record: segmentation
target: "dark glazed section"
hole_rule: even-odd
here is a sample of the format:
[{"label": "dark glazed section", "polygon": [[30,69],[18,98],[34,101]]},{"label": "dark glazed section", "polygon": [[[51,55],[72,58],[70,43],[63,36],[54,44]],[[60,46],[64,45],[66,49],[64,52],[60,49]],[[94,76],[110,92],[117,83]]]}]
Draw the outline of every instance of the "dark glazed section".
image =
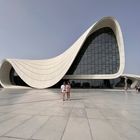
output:
[{"label": "dark glazed section", "polygon": [[119,52],[117,43],[115,35],[111,28],[107,27],[103,28],[102,28],[91,34],[86,40],[77,56],[69,70],[66,75],[79,75],[96,74],[114,74],[118,72],[120,64]]}]

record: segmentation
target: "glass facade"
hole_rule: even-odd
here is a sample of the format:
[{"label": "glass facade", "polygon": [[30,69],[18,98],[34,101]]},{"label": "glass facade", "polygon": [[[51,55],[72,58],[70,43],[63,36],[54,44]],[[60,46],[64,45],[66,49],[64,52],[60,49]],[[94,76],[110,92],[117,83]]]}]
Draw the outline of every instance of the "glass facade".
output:
[{"label": "glass facade", "polygon": [[103,80],[103,79],[98,80],[100,79],[96,80],[97,79],[91,80],[70,80],[71,86],[74,88],[113,88],[115,85],[118,78],[116,79],[109,80],[107,79]]},{"label": "glass facade", "polygon": [[77,56],[69,70],[66,75],[79,75],[96,74],[113,74],[118,72],[120,64],[119,56],[119,52],[117,42],[114,33],[111,28],[107,27],[103,28],[102,28],[91,34],[86,40]]},{"label": "glass facade", "polygon": [[[98,80],[100,79],[88,80],[69,80],[71,84],[72,88],[124,88],[125,84],[125,82],[124,77],[119,77],[115,79],[102,79]],[[131,84],[132,84],[132,80],[128,79],[127,82],[128,87],[130,88]]]},{"label": "glass facade", "polygon": [[[122,89],[123,88],[124,90],[125,82],[124,77],[117,77],[119,78],[111,79],[99,79],[83,80],[84,79],[78,80],[69,80],[63,79],[58,82],[58,83],[51,87],[54,88],[60,88],[64,81],[66,82],[69,81],[71,85],[72,88],[101,88],[99,89],[104,88],[118,88]],[[131,84],[132,84],[132,80],[128,79],[127,82],[128,87],[130,88]]]}]

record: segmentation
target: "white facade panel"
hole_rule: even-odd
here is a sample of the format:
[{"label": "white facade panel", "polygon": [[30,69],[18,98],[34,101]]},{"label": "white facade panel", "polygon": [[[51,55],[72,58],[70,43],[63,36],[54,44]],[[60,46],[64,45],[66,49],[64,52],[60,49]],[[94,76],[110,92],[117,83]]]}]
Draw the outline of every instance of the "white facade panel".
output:
[{"label": "white facade panel", "polygon": [[[13,67],[16,72],[21,79],[30,86],[32,87],[41,89],[50,87],[54,85],[62,79],[62,78],[67,79],[111,79],[119,77],[123,72],[125,63],[124,50],[124,46],[122,33],[118,22],[112,17],[105,17],[91,26],[71,47],[59,56],[50,59],[44,60],[29,60],[11,59],[7,59],[3,60],[0,70],[0,82],[2,86],[6,88],[7,87],[11,85],[10,78],[9,79],[10,69]],[[99,29],[100,29],[104,27],[110,27],[113,31],[116,37],[119,49],[120,65],[118,72],[114,74],[94,75],[75,75],[77,76],[72,75],[68,75],[64,76],[69,69],[76,57],[78,53],[88,36]]]}]

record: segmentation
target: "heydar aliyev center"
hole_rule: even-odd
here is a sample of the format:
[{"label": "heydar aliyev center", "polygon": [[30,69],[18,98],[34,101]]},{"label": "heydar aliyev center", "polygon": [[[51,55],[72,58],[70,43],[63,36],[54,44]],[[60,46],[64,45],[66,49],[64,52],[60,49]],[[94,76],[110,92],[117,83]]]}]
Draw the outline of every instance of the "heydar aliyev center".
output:
[{"label": "heydar aliyev center", "polygon": [[27,86],[40,89],[51,87],[57,85],[65,79],[69,79],[72,83],[78,86],[85,86],[94,87],[105,84],[110,84],[110,81],[117,78],[121,76],[123,72],[125,64],[124,47],[123,37],[120,26],[116,19],[112,17],[105,17],[95,23],[89,28],[85,31],[83,35],[68,49],[60,55],[50,59],[44,60],[29,60],[11,59],[7,59],[3,60],[1,65],[0,72],[0,84],[5,88],[12,86],[10,85],[17,86]]}]

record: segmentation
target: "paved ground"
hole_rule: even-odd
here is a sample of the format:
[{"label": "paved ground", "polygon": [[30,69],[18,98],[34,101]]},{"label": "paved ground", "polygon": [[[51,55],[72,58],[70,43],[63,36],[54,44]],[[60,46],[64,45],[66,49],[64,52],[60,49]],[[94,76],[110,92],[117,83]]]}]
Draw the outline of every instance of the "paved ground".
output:
[{"label": "paved ground", "polygon": [[44,90],[30,90],[25,89],[21,90],[17,89],[17,90],[10,89],[8,90],[0,89],[0,140],[64,140],[140,140],[140,95],[133,91],[124,92],[126,91],[105,90],[83,89],[72,90],[72,100],[63,102],[60,97],[59,90],[54,89]]}]

